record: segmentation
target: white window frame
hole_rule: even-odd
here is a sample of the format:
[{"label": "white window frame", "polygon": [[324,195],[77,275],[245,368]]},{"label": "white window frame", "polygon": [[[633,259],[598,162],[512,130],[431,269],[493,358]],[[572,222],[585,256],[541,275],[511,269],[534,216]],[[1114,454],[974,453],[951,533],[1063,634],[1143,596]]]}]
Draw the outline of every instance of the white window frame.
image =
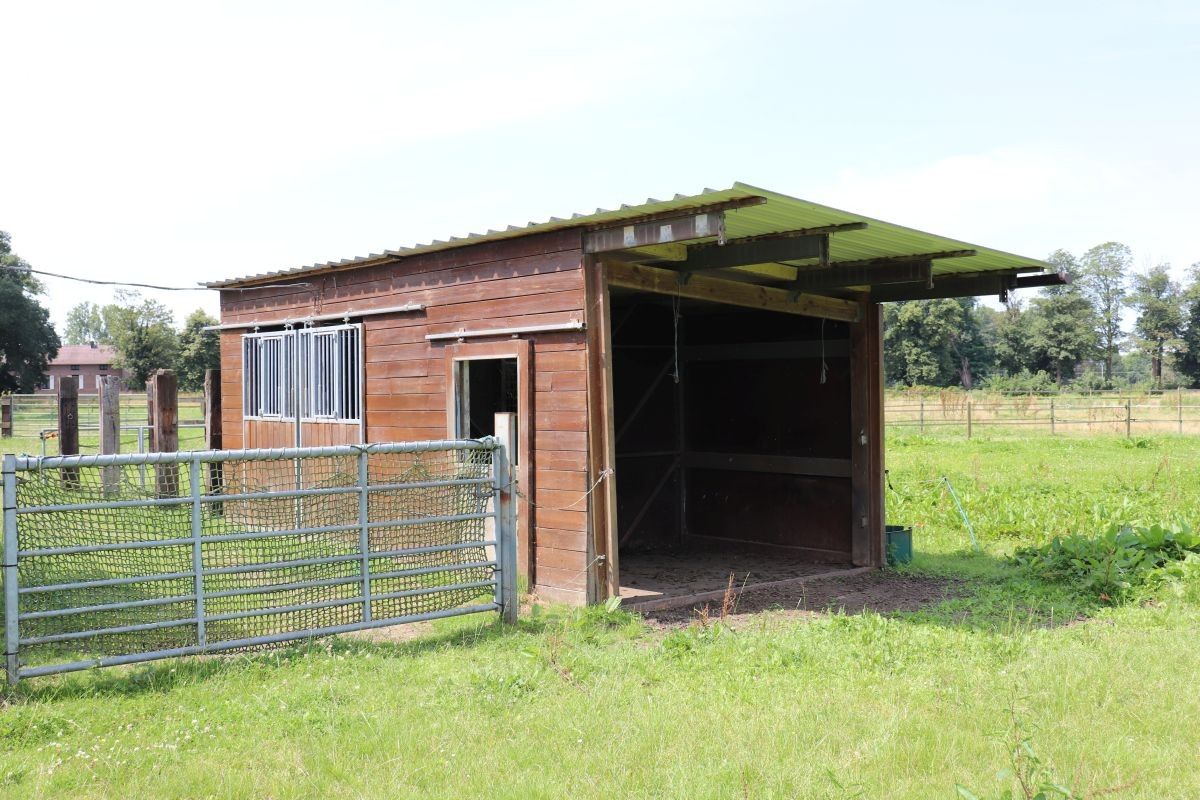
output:
[{"label": "white window frame", "polygon": [[[365,400],[365,358],[363,325],[358,322],[338,325],[242,334],[242,391],[244,420],[296,421],[298,412],[301,422],[361,424]],[[269,373],[275,373],[278,413],[264,413],[263,393]],[[277,354],[271,355],[265,342],[279,340]],[[320,385],[326,387],[327,395],[318,397],[318,376],[324,379]],[[254,348],[254,364],[247,364],[250,346]],[[252,373],[255,378],[253,385],[248,382]]]},{"label": "white window frame", "polygon": [[[298,331],[298,350],[301,355],[300,399],[302,422],[361,424],[365,395],[365,359],[362,323],[348,323],[339,325],[305,328]],[[326,399],[318,396],[318,387],[322,385],[318,380],[322,372],[335,380]]]},{"label": "white window frame", "polygon": [[[287,391],[292,382],[286,379],[287,370],[291,368],[290,359],[292,331],[279,331],[243,334],[242,339],[242,380],[243,418],[249,420],[265,420],[278,421],[295,420],[291,410]],[[268,375],[273,372],[277,373],[274,390],[268,394]],[[253,365],[247,364],[248,347],[254,348]],[[270,395],[274,395],[274,403],[270,405],[278,411],[265,411]],[[255,378],[253,384],[248,382],[251,375]],[[277,343],[272,349],[268,343]],[[274,354],[268,351],[274,349]]]}]

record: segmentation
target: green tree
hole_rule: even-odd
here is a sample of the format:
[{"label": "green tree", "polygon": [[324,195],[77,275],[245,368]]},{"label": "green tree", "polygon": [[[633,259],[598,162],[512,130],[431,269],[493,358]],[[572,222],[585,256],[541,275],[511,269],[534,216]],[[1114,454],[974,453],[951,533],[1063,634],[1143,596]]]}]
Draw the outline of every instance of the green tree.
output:
[{"label": "green tree", "polygon": [[1187,378],[1192,386],[1200,386],[1200,261],[1191,266],[1187,288],[1183,291],[1181,314],[1182,330],[1180,344],[1180,353],[1178,357],[1176,367],[1180,374]]},{"label": "green tree", "polygon": [[1121,328],[1121,315],[1126,303],[1128,288],[1128,275],[1133,255],[1127,246],[1116,242],[1108,242],[1089,249],[1081,258],[1079,282],[1083,295],[1093,307],[1100,352],[1104,359],[1106,368],[1105,377],[1111,380],[1114,360],[1123,336]]},{"label": "green tree", "polygon": [[1155,385],[1161,387],[1164,360],[1169,349],[1179,349],[1181,332],[1183,325],[1183,302],[1180,286],[1171,279],[1168,265],[1160,264],[1143,274],[1133,275],[1130,304],[1137,312],[1135,330],[1140,347],[1151,359],[1151,379]]},{"label": "green tree", "polygon": [[218,332],[204,330],[205,326],[215,325],[219,322],[200,308],[189,315],[179,336],[179,354],[178,371],[180,388],[193,391],[202,389],[206,369],[216,369],[220,367],[220,345]]},{"label": "green tree", "polygon": [[94,342],[101,344],[111,344],[102,307],[95,303],[83,302],[73,307],[68,313],[66,320],[64,337],[67,344],[78,345]]},{"label": "green tree", "polygon": [[0,231],[0,392],[31,392],[44,381],[48,364],[57,354],[60,344],[57,334],[49,321],[49,311],[36,299],[43,291],[42,285],[30,273],[28,264],[11,250],[11,238],[7,232]]},{"label": "green tree", "polygon": [[982,306],[978,309],[985,340],[991,349],[994,369],[1008,376],[1013,376],[1036,369],[1036,358],[1031,345],[1030,316],[1022,307],[1019,299],[1010,294],[1003,310],[998,311]]},{"label": "green tree", "polygon": [[162,368],[175,368],[179,350],[178,337],[173,327],[173,316],[169,309],[160,302],[142,298],[139,293],[120,291],[117,295],[117,302],[104,306],[102,313],[108,334],[118,354],[117,364],[126,370],[131,388],[138,389],[144,388],[149,377],[155,370]]},{"label": "green tree", "polygon": [[916,385],[949,386],[958,383],[969,390],[989,367],[989,354],[974,310],[976,303],[973,297],[904,302],[885,305],[884,318],[885,375],[889,382]]},{"label": "green tree", "polygon": [[1044,370],[1054,375],[1060,387],[1065,377],[1073,375],[1078,364],[1097,351],[1099,324],[1093,307],[1079,287],[1073,284],[1066,286],[1049,287],[1031,301],[1026,321],[1029,351],[1035,359],[1034,370]]}]

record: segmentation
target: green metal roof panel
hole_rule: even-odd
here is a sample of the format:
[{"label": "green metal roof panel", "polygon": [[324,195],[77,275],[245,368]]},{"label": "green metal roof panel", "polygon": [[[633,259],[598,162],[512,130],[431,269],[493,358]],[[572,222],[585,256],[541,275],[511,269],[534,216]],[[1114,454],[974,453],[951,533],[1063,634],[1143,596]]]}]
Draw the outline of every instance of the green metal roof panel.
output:
[{"label": "green metal roof panel", "polygon": [[[762,197],[768,202],[726,211],[726,236],[730,239],[855,222],[867,222],[867,228],[834,234],[830,239],[831,261],[847,261],[971,249],[978,251],[974,256],[934,260],[934,275],[1002,270],[1050,268],[1045,262],[901,226],[737,182],[731,188],[720,190],[706,189],[696,195],[676,195],[669,200],[647,199],[644,203],[612,209],[599,209],[587,214],[576,213],[567,218],[550,217],[547,221],[429,242],[357,257],[206,283],[209,288],[231,287],[277,279],[290,279],[316,272],[372,264],[441,250],[571,228],[596,228],[662,212],[679,211],[743,198]],[[799,266],[815,264],[815,260],[787,262]]]}]

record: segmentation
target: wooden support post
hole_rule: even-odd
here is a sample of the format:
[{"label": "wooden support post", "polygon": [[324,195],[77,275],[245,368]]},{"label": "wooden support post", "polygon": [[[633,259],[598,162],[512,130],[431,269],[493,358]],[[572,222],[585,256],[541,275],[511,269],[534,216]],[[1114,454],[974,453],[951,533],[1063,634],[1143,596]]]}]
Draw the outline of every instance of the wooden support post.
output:
[{"label": "wooden support post", "polygon": [[1125,406],[1126,414],[1125,425],[1127,438],[1131,437],[1132,415],[1132,399],[1127,397]]},{"label": "wooden support post", "polygon": [[967,421],[967,438],[971,440],[973,433],[973,420],[972,403],[969,398],[966,403]]},{"label": "wooden support post", "polygon": [[587,256],[584,261],[585,290],[587,315],[588,481],[591,491],[587,504],[589,519],[588,555],[589,571],[587,602],[601,602],[610,597],[619,596],[619,550],[615,466],[615,422],[613,401],[611,311],[609,287],[612,264]]},{"label": "wooden support post", "polygon": [[1177,391],[1177,404],[1178,426],[1178,432],[1181,436],[1184,432],[1183,421],[1183,400],[1182,389]]},{"label": "wooden support post", "polygon": [[[178,448],[177,409],[177,381],[173,370],[159,369],[152,378],[150,385],[150,393],[153,400],[153,421],[151,451],[156,452],[176,452]],[[171,497],[179,495],[179,464],[158,464],[156,468],[156,494],[160,497]]]},{"label": "wooden support post", "polygon": [[[101,378],[99,400],[100,452],[103,456],[120,453],[120,376],[108,375]],[[122,468],[118,466],[104,466],[101,471],[103,492],[107,495],[119,494]]]},{"label": "wooden support post", "polygon": [[919,422],[919,431],[922,436],[925,430],[925,403],[923,395],[920,399]]},{"label": "wooden support post", "polygon": [[[58,434],[60,455],[75,455],[79,453],[78,425],[78,378],[74,376],[66,376],[59,381],[58,402]],[[77,468],[63,468],[60,473],[65,486],[71,488],[79,488],[79,472]]]},{"label": "wooden support post", "polygon": [[0,438],[11,438],[13,434],[12,395],[6,395],[0,398]]},{"label": "wooden support post", "polygon": [[850,467],[851,495],[851,560],[857,566],[883,566],[885,562],[885,548],[883,454],[884,450],[882,346],[882,334],[880,306],[863,300],[861,321],[851,324],[850,377],[851,462]]},{"label": "wooden support post", "polygon": [[[219,450],[223,448],[222,437],[222,414],[220,380],[221,369],[206,369],[204,381],[204,429],[205,441],[204,448],[210,450]],[[222,482],[222,462],[210,462],[208,466],[207,485],[207,493],[212,494],[219,493]],[[213,508],[217,508],[222,504],[216,504]]]},{"label": "wooden support post", "polygon": [[1050,399],[1050,431],[1052,435],[1056,433],[1055,404],[1055,400],[1052,396]]}]

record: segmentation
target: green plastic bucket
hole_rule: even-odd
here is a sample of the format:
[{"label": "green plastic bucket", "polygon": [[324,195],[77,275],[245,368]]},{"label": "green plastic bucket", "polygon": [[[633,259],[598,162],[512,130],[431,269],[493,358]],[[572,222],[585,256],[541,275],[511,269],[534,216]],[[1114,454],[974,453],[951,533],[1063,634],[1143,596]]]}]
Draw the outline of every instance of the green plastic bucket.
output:
[{"label": "green plastic bucket", "polygon": [[912,544],[912,528],[899,525],[886,525],[886,541],[887,561],[889,565],[911,563],[913,553]]}]

